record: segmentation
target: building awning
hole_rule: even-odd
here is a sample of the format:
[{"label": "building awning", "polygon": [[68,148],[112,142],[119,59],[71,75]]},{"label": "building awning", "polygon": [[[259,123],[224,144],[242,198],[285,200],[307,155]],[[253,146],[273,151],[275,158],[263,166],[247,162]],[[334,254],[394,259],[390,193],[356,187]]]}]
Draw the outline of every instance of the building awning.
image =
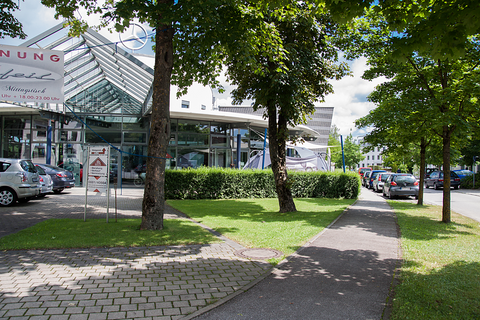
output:
[{"label": "building awning", "polygon": [[[170,117],[178,119],[194,119],[202,121],[209,121],[226,123],[237,124],[243,124],[256,127],[264,128],[268,128],[268,121],[262,117],[257,115],[228,112],[211,111],[205,110],[201,112],[178,110],[180,111],[170,111]],[[314,137],[318,137],[319,134],[315,131],[308,127],[303,125],[299,125],[294,127],[289,127],[290,132],[295,131],[299,134],[298,135]]]}]

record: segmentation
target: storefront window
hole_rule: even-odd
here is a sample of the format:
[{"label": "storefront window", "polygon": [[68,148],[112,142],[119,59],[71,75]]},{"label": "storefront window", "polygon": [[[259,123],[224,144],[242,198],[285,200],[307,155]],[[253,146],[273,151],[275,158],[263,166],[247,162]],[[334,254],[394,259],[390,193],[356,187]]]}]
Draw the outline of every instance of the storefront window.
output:
[{"label": "storefront window", "polygon": [[146,118],[140,117],[124,117],[123,120],[123,130],[146,130],[148,125],[148,122]]},{"label": "storefront window", "polygon": [[146,143],[146,133],[131,133],[125,132],[124,135],[124,142],[133,143]]},{"label": "storefront window", "polygon": [[207,134],[203,134],[183,133],[178,133],[178,145],[181,146],[208,146],[209,142],[209,135]]},{"label": "storefront window", "polygon": [[227,136],[224,136],[212,135],[211,140],[212,140],[212,144],[210,145],[217,147],[228,147],[228,140]]},{"label": "storefront window", "polygon": [[178,149],[178,155],[177,168],[196,168],[202,166],[208,166],[208,149],[192,149],[186,148],[188,149]]},{"label": "storefront window", "polygon": [[172,169],[176,168],[176,149],[174,148],[169,148],[167,149],[167,153],[166,168],[168,169]]},{"label": "storefront window", "polygon": [[199,133],[203,133],[207,134],[210,132],[209,129],[209,123],[207,122],[194,121],[186,120],[178,120],[178,131],[181,132]]},{"label": "storefront window", "polygon": [[121,130],[113,132],[109,131],[96,131],[98,132],[86,131],[85,134],[85,142],[88,143],[105,143],[105,141],[112,144],[120,144],[121,142]]},{"label": "storefront window", "polygon": [[211,125],[211,133],[222,134],[227,134],[227,133],[229,126],[228,124],[222,123],[218,123],[212,122]]},{"label": "storefront window", "polygon": [[59,134],[60,138],[60,141],[65,142],[83,142],[82,135],[83,137],[82,131],[69,131],[61,130]]}]

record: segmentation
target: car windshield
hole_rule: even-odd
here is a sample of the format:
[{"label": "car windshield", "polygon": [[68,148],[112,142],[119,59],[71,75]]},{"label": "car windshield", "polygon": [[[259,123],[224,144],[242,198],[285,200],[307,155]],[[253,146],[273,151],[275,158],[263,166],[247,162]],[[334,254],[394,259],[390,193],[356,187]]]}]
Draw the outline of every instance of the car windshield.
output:
[{"label": "car windshield", "polygon": [[22,160],[20,163],[22,169],[28,172],[35,173],[37,172],[35,168],[35,167],[31,161],[27,160]]},{"label": "car windshield", "polygon": [[387,180],[390,175],[391,174],[382,174],[381,177],[381,181],[384,182]]}]

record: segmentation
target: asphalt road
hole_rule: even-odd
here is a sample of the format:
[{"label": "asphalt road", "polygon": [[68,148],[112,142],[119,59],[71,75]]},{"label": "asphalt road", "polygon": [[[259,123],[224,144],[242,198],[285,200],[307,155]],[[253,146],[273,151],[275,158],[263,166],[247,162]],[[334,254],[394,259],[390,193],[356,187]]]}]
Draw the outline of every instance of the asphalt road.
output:
[{"label": "asphalt road", "polygon": [[[451,211],[452,211],[475,220],[480,222],[480,212],[479,208],[480,202],[480,189],[473,190],[469,189],[463,189],[451,189]],[[429,204],[443,206],[443,189],[435,190],[430,188],[428,189],[424,188],[424,204]],[[400,201],[409,201],[413,203],[417,202],[412,196],[408,198],[400,198],[394,199]],[[367,189],[362,187],[362,192],[371,192],[376,193],[371,189]],[[377,193],[376,196],[383,197],[381,193]]]},{"label": "asphalt road", "polygon": [[[480,202],[480,190],[473,190],[461,189],[457,190],[451,189],[451,211],[453,211],[460,214],[480,222],[480,212],[479,208]],[[424,189],[424,203],[429,204],[439,205],[441,206],[443,202],[443,190]]]}]

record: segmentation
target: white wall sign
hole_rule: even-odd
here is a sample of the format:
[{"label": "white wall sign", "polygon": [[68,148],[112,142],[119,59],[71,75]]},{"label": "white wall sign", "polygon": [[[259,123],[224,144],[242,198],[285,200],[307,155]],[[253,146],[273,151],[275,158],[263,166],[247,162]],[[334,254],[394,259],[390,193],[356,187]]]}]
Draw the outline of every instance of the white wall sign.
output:
[{"label": "white wall sign", "polygon": [[36,49],[12,46],[0,45],[0,100],[12,101],[54,103],[64,103],[64,55],[63,51]]}]

